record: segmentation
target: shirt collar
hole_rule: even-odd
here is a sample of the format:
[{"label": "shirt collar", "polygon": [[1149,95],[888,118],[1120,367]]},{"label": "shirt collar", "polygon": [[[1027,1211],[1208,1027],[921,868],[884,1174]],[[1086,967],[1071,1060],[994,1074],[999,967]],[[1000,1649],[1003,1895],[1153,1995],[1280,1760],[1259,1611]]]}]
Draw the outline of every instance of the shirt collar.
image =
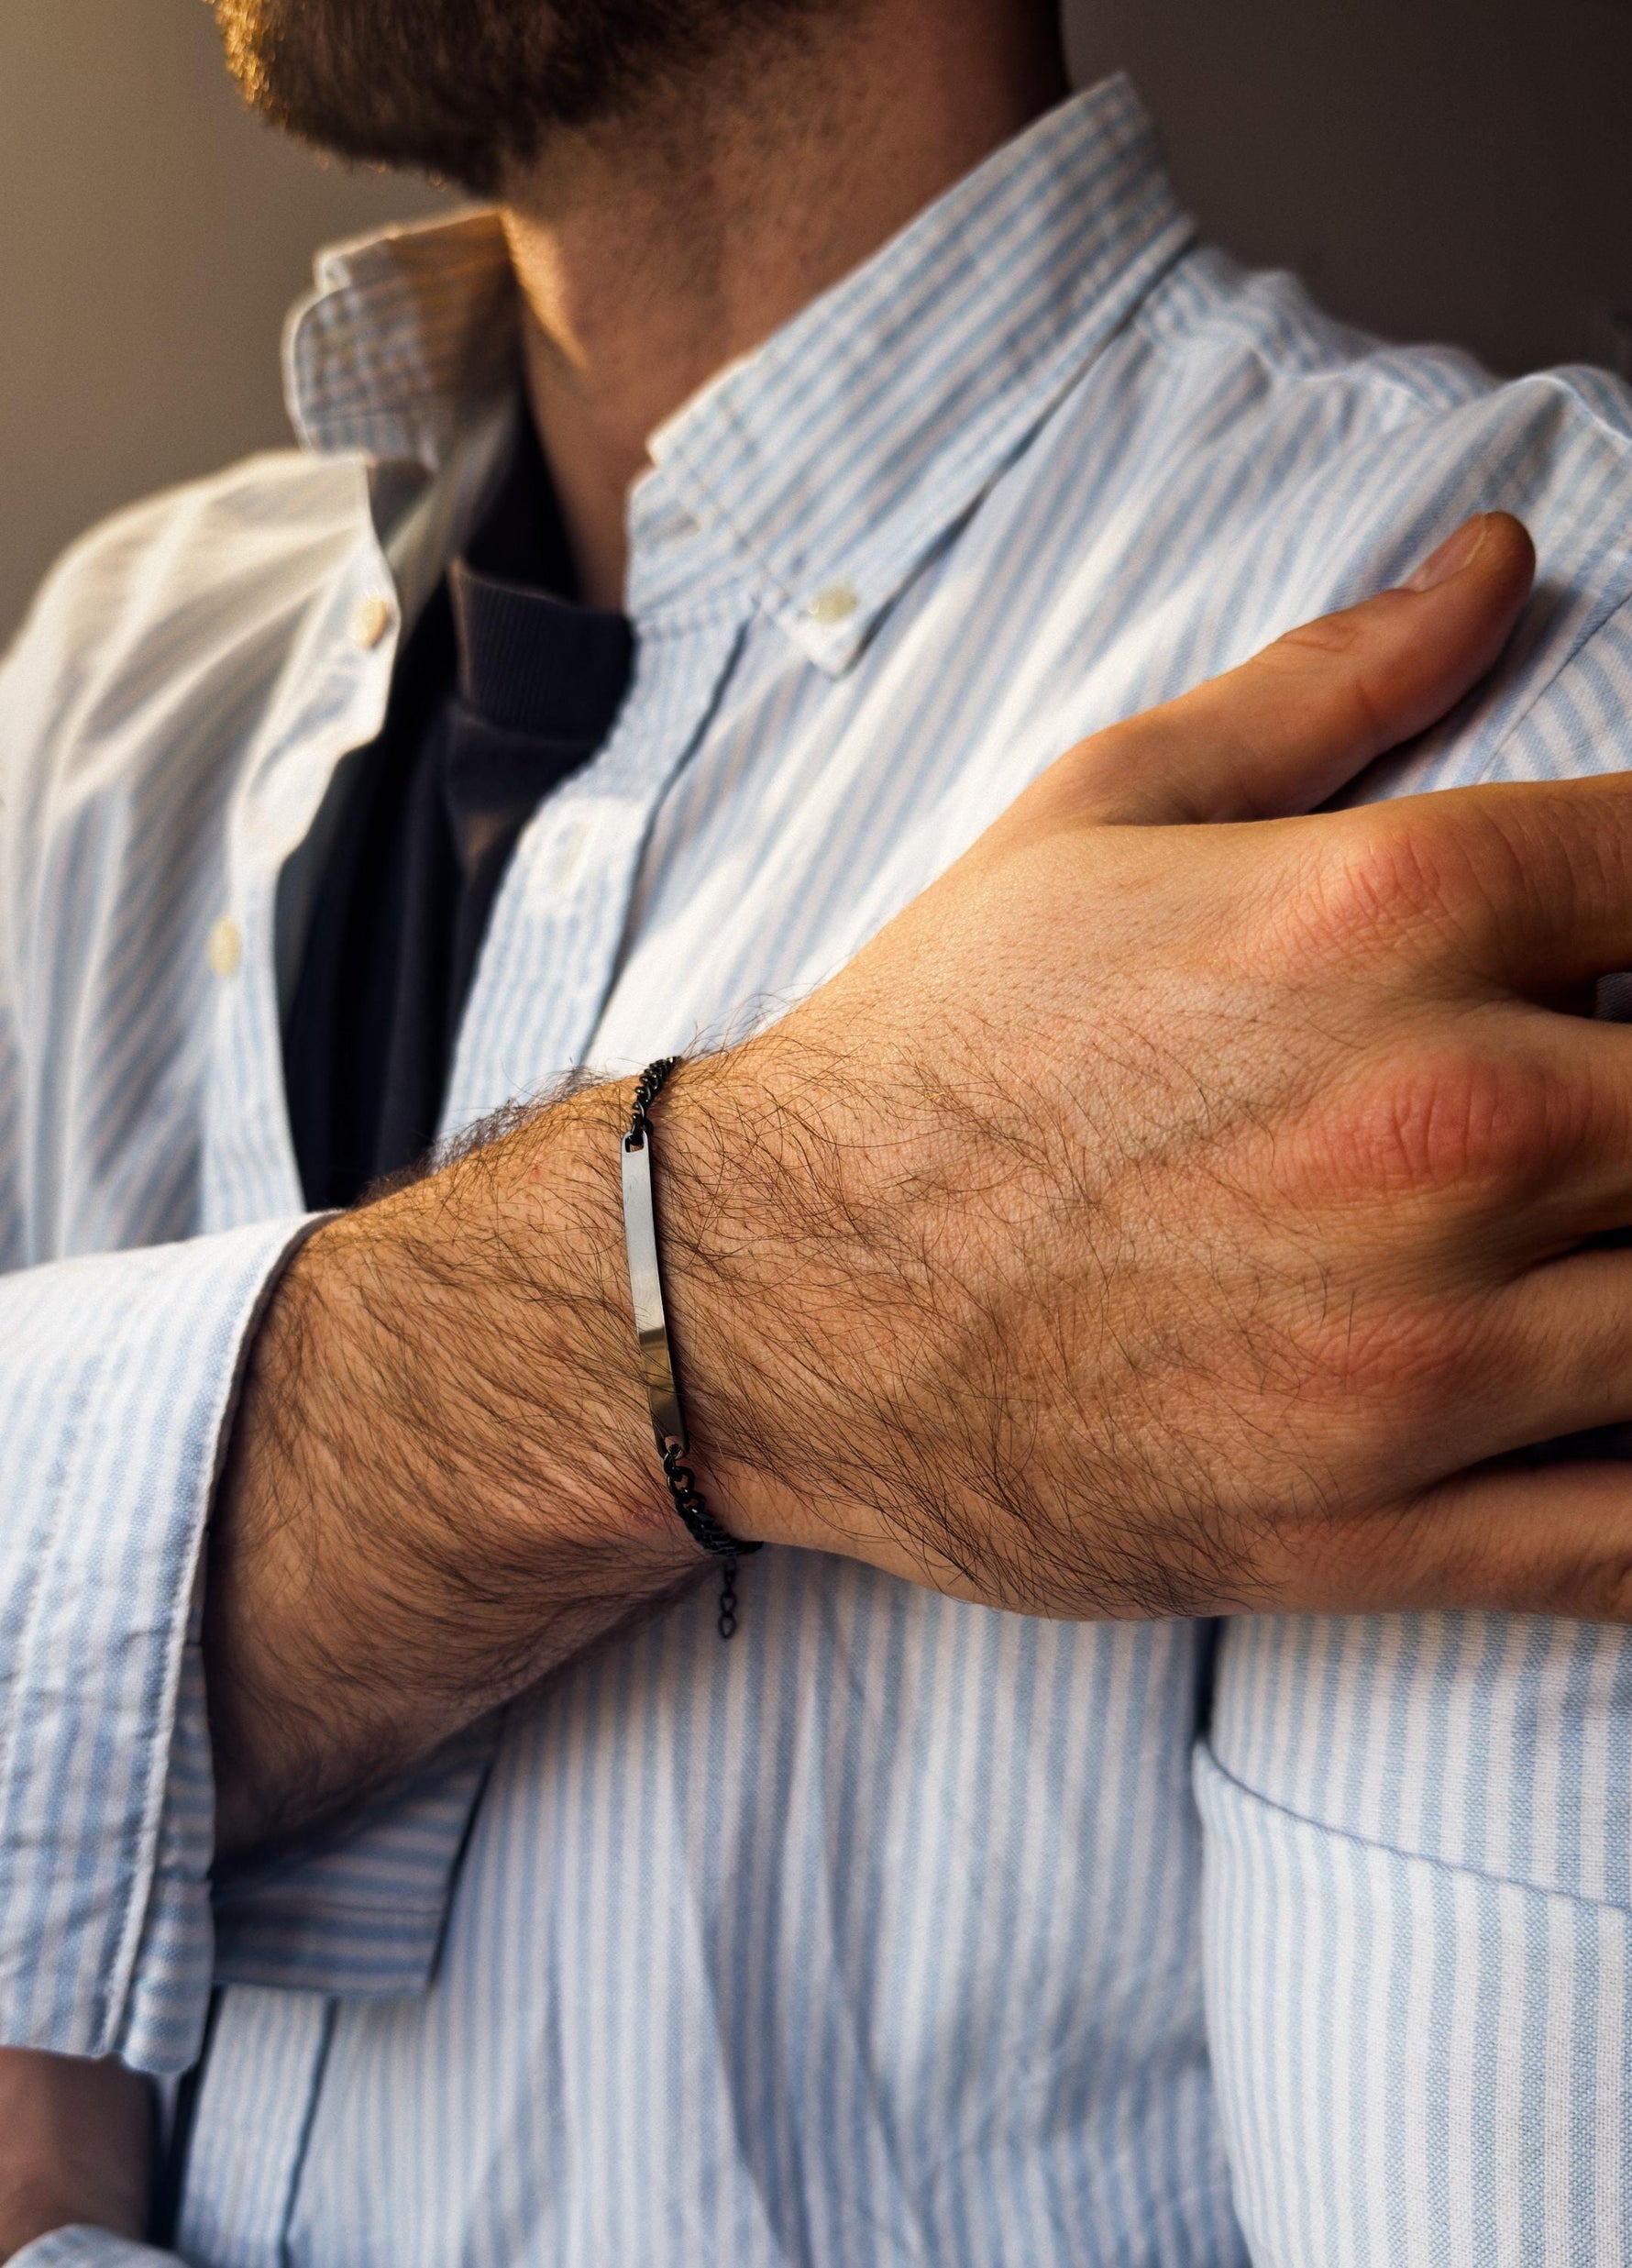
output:
[{"label": "shirt collar", "polygon": [[314,293],[295,305],[284,329],[285,402],[303,445],[319,453],[358,452],[380,462],[411,461],[439,472],[471,427],[516,388],[521,365],[516,286],[498,215],[478,208],[428,224],[395,227],[328,248],[316,258]]},{"label": "shirt collar", "polygon": [[[926,555],[967,510],[1190,239],[1143,105],[1120,75],[1067,101],[996,152],[753,353],[720,373],[653,437],[653,468],[631,498],[631,611],[641,617],[700,596],[723,574],[747,582],[755,601],[825,671],[841,672]],[[285,357],[292,416],[307,446],[440,465],[462,432],[517,382],[515,287],[497,216],[481,211],[337,247],[319,259],[315,292],[292,316]]]}]

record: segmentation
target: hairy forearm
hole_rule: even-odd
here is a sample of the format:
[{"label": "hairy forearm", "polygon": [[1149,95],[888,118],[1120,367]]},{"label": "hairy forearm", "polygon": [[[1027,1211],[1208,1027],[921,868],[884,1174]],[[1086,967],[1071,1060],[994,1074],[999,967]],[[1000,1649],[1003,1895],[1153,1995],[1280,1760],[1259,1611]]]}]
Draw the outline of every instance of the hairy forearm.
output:
[{"label": "hairy forearm", "polygon": [[228,1853],[295,1830],[392,1774],[614,1625],[693,1578],[698,1559],[667,1507],[631,1348],[615,1167],[622,1090],[602,1089],[557,1103],[424,1180],[328,1223],[294,1257],[255,1343],[211,1541],[205,1639],[222,1852]]},{"label": "hairy forearm", "polygon": [[[254,1345],[210,1543],[205,1640],[223,1856],[288,1836],[400,1771],[470,1720],[708,1572],[670,1506],[654,1447],[634,1342],[621,1214],[618,1143],[630,1104],[626,1084],[576,1093],[494,1133],[436,1173],[324,1225],[293,1257]],[[777,1090],[814,1076],[784,1040],[689,1067],[661,1107],[656,1156],[664,1261],[702,1472],[721,1517],[745,1539],[820,1540],[797,1444],[809,1428],[820,1361],[805,1331],[806,1376],[774,1378],[769,1346],[797,1331],[787,1255],[804,1244],[822,1178]]]},{"label": "hairy forearm", "polygon": [[[619,1149],[628,1084],[585,1090],[518,1120],[435,1174],[323,1226],[294,1256],[253,1349],[211,1540],[205,1641],[223,1855],[286,1837],[404,1768],[461,1726],[708,1572],[671,1508],[655,1452],[633,1335],[620,1200]],[[698,1468],[717,1514],[743,1538],[834,1549],[963,1588],[943,1542],[957,1527],[944,1497],[968,1486],[956,1411],[971,1414],[972,1351],[946,1335],[960,1305],[936,1279],[949,1260],[922,1232],[968,1184],[968,1151],[928,1079],[893,1066],[887,1116],[874,1107],[879,1067],[857,1078],[822,1019],[804,1016],[746,1047],[686,1066],[657,1107],[654,1160],[664,1270]]]}]

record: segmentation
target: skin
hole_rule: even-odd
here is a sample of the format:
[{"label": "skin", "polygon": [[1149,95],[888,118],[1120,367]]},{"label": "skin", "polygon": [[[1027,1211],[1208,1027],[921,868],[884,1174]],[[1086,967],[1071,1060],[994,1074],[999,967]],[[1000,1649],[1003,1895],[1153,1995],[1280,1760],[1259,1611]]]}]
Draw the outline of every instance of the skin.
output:
[{"label": "skin", "polygon": [[[1598,971],[1632,957],[1621,868],[1632,850],[1632,789],[1625,780],[1471,791],[1310,819],[1240,824],[1319,802],[1368,760],[1438,716],[1494,659],[1529,587],[1531,552],[1515,522],[1474,522],[1458,572],[1297,633],[1233,676],[1074,749],[836,979],[762,1037],[682,1071],[658,1107],[665,1267],[705,1483],[744,1535],[849,1554],[965,1598],[1065,1616],[1491,1604],[1621,1616],[1631,1488],[1615,1466],[1520,1474],[1490,1464],[1527,1444],[1632,1414],[1632,1258],[1575,1249],[1632,1207],[1632,1065],[1623,1034],[1576,1016]],[[242,1850],[309,1824],[699,1571],[657,1482],[631,1346],[614,1161],[629,1091],[612,1085],[529,1114],[447,1168],[321,1230],[289,1267],[254,1353],[213,1551],[208,1635],[224,1850]]]},{"label": "skin", "polygon": [[[1505,1460],[1522,1444],[1632,1416],[1632,1255],[1582,1246],[1632,1214],[1632,1056],[1626,1033],[1586,1020],[1594,977],[1632,958],[1632,777],[1471,791],[1296,818],[1450,707],[1494,660],[1530,585],[1525,531],[1500,514],[1470,524],[1424,581],[1288,636],[1240,671],[1072,749],[835,979],[759,1039],[681,1071],[657,1106],[664,1257],[704,1486],[742,1534],[851,1555],[967,1599],[1068,1617],[1477,1604],[1632,1620],[1632,1476],[1612,1464],[1519,1470]],[[325,1226],[289,1266],[254,1347],[213,1539],[206,1635],[223,1853],[276,1842],[380,1782],[468,1721],[703,1572],[662,1495],[633,1357],[615,1169],[629,1088],[618,1084],[525,1114],[434,1175]],[[131,2195],[137,2083],[105,2067],[60,2065],[0,2155],[24,2217],[0,2225],[0,2254],[38,2230],[41,2209],[81,2220]],[[28,2087],[28,2059],[0,2057],[0,2086]]]},{"label": "skin", "polygon": [[[679,1073],[656,1109],[664,1263],[702,1485],[743,1535],[848,1554],[965,1598],[1065,1617],[1477,1604],[1632,1618],[1632,1483],[1613,1465],[1517,1470],[1515,1449],[1632,1413],[1632,1256],[1582,1245],[1632,1216],[1632,1061],[1626,1035],[1584,1021],[1595,975],[1632,962],[1632,783],[1489,788],[1308,818],[1347,778],[1445,712],[1494,662],[1529,588],[1528,539],[1502,517],[1480,521],[1435,581],[1297,633],[1231,677],[1074,748],[838,978],[765,1035]],[[705,1574],[662,1492],[633,1354],[615,1169],[627,1088],[574,1093],[488,1134],[437,1173],[324,1227],[288,1267],[255,1344],[212,1533],[205,1636],[223,1857],[275,1843],[396,1773],[457,1728]],[[1051,100],[1061,83],[1053,38],[1000,0],[880,0],[739,53],[701,83],[661,87],[621,121],[562,137],[504,193],[528,307],[530,386],[590,598],[622,590],[623,503],[655,424]],[[0,2055],[0,2256],[60,2222],[139,2219],[143,2090],[127,2074]]]},{"label": "skin", "polygon": [[531,397],[588,600],[608,607],[621,604],[625,559],[624,500],[645,464],[647,437],[720,368],[750,349],[887,240],[937,195],[1067,92],[1055,21],[1004,0],[873,0],[774,29],[761,48],[745,42],[709,71],[706,89],[647,98],[634,123],[557,139],[526,175],[505,183],[505,221],[527,311],[524,332]]},{"label": "skin", "polygon": [[6,2257],[38,2237],[65,2226],[84,2224],[138,2240],[145,2226],[150,2109],[148,2087],[115,2062],[86,2063],[14,2049],[0,2055],[0,2245]]},{"label": "skin", "polygon": [[[1530,585],[1531,548],[1516,522],[1473,522],[1454,574],[1295,633],[1240,672],[1073,749],[839,976],[764,1035],[679,1073],[657,1108],[665,1272],[705,1488],[745,1537],[847,1554],[965,1599],[1069,1618],[1480,1605],[1622,1618],[1632,1612],[1632,1480],[1615,1465],[1516,1471],[1499,1462],[1524,1445],[1632,1415],[1632,1256],[1577,1248],[1632,1211],[1632,1057],[1624,1033],[1586,1021],[1594,976],[1632,958],[1632,780],[1483,789],[1299,819],[1366,763],[1437,718],[1494,659]],[[661,1490],[633,1356],[615,1166],[628,1085],[576,1094],[474,1145],[460,1161],[320,1231],[290,1266],[254,1351],[213,1549],[206,1632],[224,1852],[275,1841],[353,1798],[627,1618],[658,1605],[701,1570]]]}]

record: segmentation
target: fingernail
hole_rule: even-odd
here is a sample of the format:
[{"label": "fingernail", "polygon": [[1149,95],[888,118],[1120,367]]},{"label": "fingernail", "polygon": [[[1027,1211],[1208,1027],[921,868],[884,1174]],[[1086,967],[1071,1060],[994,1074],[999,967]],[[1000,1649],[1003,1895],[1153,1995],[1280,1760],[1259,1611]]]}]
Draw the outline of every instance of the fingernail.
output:
[{"label": "fingernail", "polygon": [[1490,514],[1481,514],[1465,523],[1432,553],[1407,580],[1403,588],[1419,593],[1439,587],[1467,568],[1483,547],[1489,530]]}]

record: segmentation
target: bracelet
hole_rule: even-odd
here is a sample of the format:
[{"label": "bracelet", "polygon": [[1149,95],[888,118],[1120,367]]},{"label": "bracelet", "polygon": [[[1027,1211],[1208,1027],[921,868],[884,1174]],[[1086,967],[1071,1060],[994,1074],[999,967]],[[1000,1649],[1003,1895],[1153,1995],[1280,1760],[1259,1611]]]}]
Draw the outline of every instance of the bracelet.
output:
[{"label": "bracelet", "polygon": [[638,1349],[656,1447],[675,1508],[698,1546],[723,1563],[718,1631],[728,1641],[737,1627],[735,1579],[738,1560],[764,1547],[734,1539],[713,1517],[683,1460],[689,1449],[667,1324],[658,1257],[652,1179],[651,1105],[680,1058],[671,1057],[653,1062],[637,1081],[629,1126],[621,1142],[624,1231]]}]

